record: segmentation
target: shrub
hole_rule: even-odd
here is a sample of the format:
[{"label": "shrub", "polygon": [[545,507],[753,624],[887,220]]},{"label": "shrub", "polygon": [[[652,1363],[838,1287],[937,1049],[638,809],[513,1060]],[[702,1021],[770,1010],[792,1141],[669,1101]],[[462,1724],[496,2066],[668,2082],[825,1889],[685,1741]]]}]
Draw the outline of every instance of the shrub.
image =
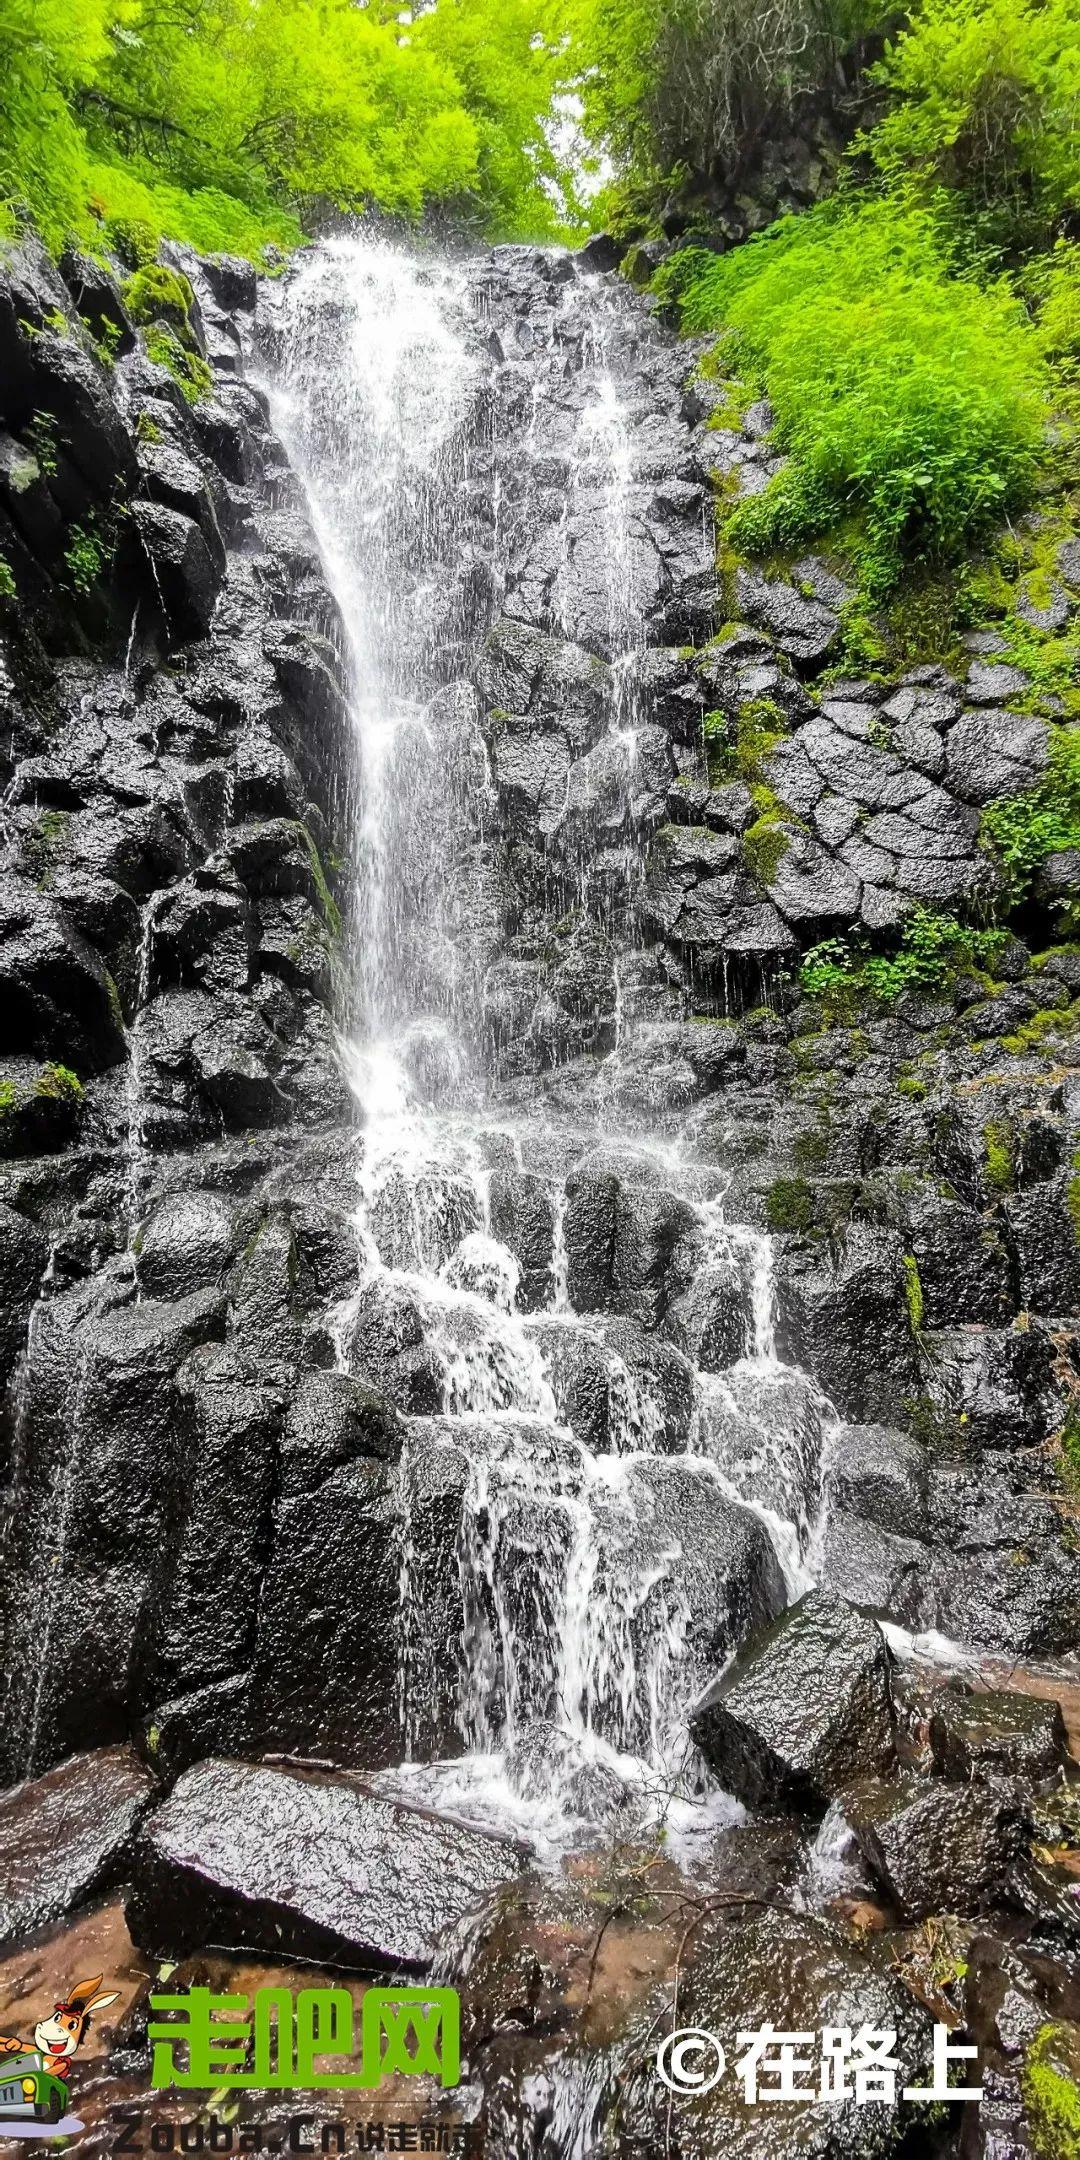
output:
[{"label": "shrub", "polygon": [[727,331],[726,364],[742,369],[774,405],[777,437],[791,461],[763,493],[739,505],[727,522],[728,539],[749,553],[799,546],[856,518],[862,588],[873,597],[892,590],[907,563],[954,560],[1005,512],[1028,501],[1037,477],[1045,416],[1043,360],[1020,303],[1001,281],[985,286],[952,273],[936,219],[928,212],[885,201],[843,199],[781,221],[766,234],[725,256],[687,248],[663,266],[654,283],[662,298],[677,305],[687,332]]},{"label": "shrub", "polygon": [[1062,850],[1080,847],[1080,730],[1057,728],[1052,731],[1047,773],[1033,788],[1021,795],[997,799],[985,808],[981,822],[981,838],[996,854],[1006,874],[1009,905],[1015,906],[1026,897],[1036,873],[1048,856]]},{"label": "shrub", "polygon": [[69,583],[76,592],[86,596],[93,589],[106,563],[108,551],[91,519],[85,526],[76,525],[72,527],[69,541],[64,554]]},{"label": "shrub", "polygon": [[1008,936],[1000,929],[973,930],[948,913],[917,906],[902,924],[897,951],[891,954],[872,951],[865,942],[834,937],[809,950],[802,963],[800,981],[806,994],[853,1002],[867,995],[887,1004],[911,987],[928,991],[945,988],[961,969],[990,967]]},{"label": "shrub", "polygon": [[864,140],[879,170],[894,183],[915,174],[927,183],[943,182],[964,191],[971,206],[991,211],[990,231],[1003,240],[1047,229],[1080,202],[1080,77],[1076,57],[1080,41],[1080,17],[1075,0],[926,0],[890,46],[874,74],[896,101]]}]

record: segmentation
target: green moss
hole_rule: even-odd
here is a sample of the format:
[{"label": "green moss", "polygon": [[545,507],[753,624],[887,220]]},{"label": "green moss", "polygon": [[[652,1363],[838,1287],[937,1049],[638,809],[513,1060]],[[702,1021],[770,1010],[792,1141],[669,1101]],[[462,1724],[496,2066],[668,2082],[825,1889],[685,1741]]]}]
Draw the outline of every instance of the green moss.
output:
[{"label": "green moss", "polygon": [[720,710],[706,713],[703,724],[710,781],[714,784],[739,779],[749,783],[762,783],[764,761],[788,733],[785,717],[779,706],[768,697],[746,701],[740,708],[732,731],[728,716]]},{"label": "green moss", "polygon": [[0,551],[0,598],[5,599],[15,598],[17,589],[13,573],[5,555]]},{"label": "green moss", "polygon": [[198,353],[187,349],[173,331],[163,324],[154,323],[146,333],[146,350],[151,361],[166,368],[178,385],[187,402],[193,406],[211,393],[213,386],[212,370]]},{"label": "green moss", "polygon": [[1080,1409],[1075,1404],[1070,1406],[1057,1437],[1057,1443],[1062,1479],[1068,1490],[1080,1498]]},{"label": "green moss", "polygon": [[921,1335],[924,1318],[924,1297],[917,1262],[913,1254],[905,1253],[903,1257],[904,1291],[910,1329],[913,1336],[917,1338]]},{"label": "green moss", "polygon": [[828,1155],[829,1137],[827,1132],[818,1129],[805,1131],[796,1135],[792,1145],[792,1153],[800,1168],[808,1170],[819,1170],[824,1168]]},{"label": "green moss", "polygon": [[758,817],[742,834],[742,847],[744,858],[751,873],[762,887],[769,888],[774,883],[780,864],[790,847],[790,838],[778,812],[768,811]]},{"label": "green moss", "polygon": [[56,1063],[47,1063],[35,1083],[35,1090],[38,1096],[75,1102],[82,1100],[84,1088],[76,1073],[69,1067]]},{"label": "green moss", "polygon": [[187,277],[154,261],[137,269],[124,283],[122,293],[127,310],[133,322],[143,327],[160,320],[170,324],[186,343],[191,337],[191,309],[195,297]]},{"label": "green moss", "polygon": [[10,1115],[16,1106],[17,1098],[17,1091],[14,1083],[10,1080],[2,1080],[0,1084],[0,1118]]},{"label": "green moss", "polygon": [[1021,2080],[1036,2160],[1080,2160],[1080,2084],[1078,2080],[1078,2043],[1076,2029],[1049,2023],[1041,2028],[1027,2055]]},{"label": "green moss", "polygon": [[926,1084],[915,1074],[904,1074],[896,1081],[897,1092],[906,1097],[915,1100],[920,1100],[926,1097],[927,1091]]},{"label": "green moss", "polygon": [[1067,1191],[1067,1206],[1077,1243],[1080,1244],[1080,1149],[1073,1157],[1072,1173],[1069,1180]]},{"label": "green moss", "polygon": [[136,428],[136,437],[139,443],[149,446],[160,444],[163,439],[162,431],[147,413],[143,412],[139,416]]},{"label": "green moss", "polygon": [[1022,1023],[1017,1030],[1002,1038],[1003,1047],[1010,1055],[1022,1055],[1029,1051],[1043,1048],[1050,1037],[1058,1036],[1064,1039],[1075,1033],[1080,1019],[1078,1003],[1066,1008],[1049,1008],[1038,1012]]},{"label": "green moss", "polygon": [[1001,1192],[1012,1190],[1015,1184],[1014,1139],[1011,1127],[1005,1120],[993,1119],[986,1122],[983,1127],[984,1154],[987,1180],[992,1187]]},{"label": "green moss", "polygon": [[318,899],[329,931],[334,938],[340,937],[342,928],[341,915],[328,883],[319,850],[306,824],[297,821],[297,830],[301,836],[308,854]]},{"label": "green moss", "polygon": [[811,1228],[814,1220],[814,1195],[812,1187],[801,1177],[776,1179],[765,1195],[766,1224],[770,1232],[805,1232]]}]

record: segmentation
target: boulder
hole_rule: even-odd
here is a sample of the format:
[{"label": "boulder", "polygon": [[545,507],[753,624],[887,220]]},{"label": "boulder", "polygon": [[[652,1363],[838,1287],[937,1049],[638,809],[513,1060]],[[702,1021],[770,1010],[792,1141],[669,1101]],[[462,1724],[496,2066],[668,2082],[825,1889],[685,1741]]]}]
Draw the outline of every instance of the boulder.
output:
[{"label": "boulder", "polygon": [[444,1931],[521,1871],[522,1851],[516,1845],[375,1794],[358,1779],[212,1758],[185,1771],[169,1797],[146,1823],[137,1850],[125,1915],[134,1942],[150,1955],[172,1958],[206,1944],[325,1961],[357,1969],[427,1968]]},{"label": "boulder", "polygon": [[149,572],[149,582],[162,607],[170,633],[179,641],[204,636],[209,628],[221,580],[223,562],[216,563],[198,524],[183,512],[160,501],[139,498],[130,504],[130,522]]},{"label": "boulder", "polygon": [[804,596],[794,587],[782,581],[770,582],[759,573],[739,568],[736,573],[736,602],[742,619],[769,632],[782,652],[806,668],[820,668],[839,637],[839,621],[834,609],[820,600]]},{"label": "boulder", "polygon": [[180,1298],[220,1283],[236,1255],[238,1232],[235,1209],[224,1195],[200,1191],[185,1191],[169,1198],[145,1221],[140,1233],[138,1260],[139,1278],[145,1293],[154,1298]]},{"label": "boulder", "polygon": [[1012,1878],[1030,1848],[1031,1820],[1022,1785],[990,1774],[978,1782],[962,1786],[903,1777],[891,1783],[875,1783],[844,1796],[843,1810],[869,1865],[906,1919],[913,1921],[941,1912],[974,1915],[1012,1903]]},{"label": "boulder", "polygon": [[893,1425],[905,1415],[905,1403],[918,1392],[918,1359],[906,1300],[903,1242],[894,1230],[857,1220],[850,1223],[838,1258],[825,1247],[786,1239],[776,1259],[777,1343],[781,1356],[812,1371],[844,1417]]},{"label": "boulder", "polygon": [[848,1779],[886,1766],[893,1750],[893,1718],[889,1682],[889,1655],[878,1626],[828,1592],[816,1591],[789,1608],[764,1636],[750,1642],[732,1666],[714,1682],[694,1708],[692,1733],[721,1785],[752,1807],[775,1813],[794,1807],[821,1814]]},{"label": "boulder", "polygon": [[105,503],[133,488],[136,478],[135,448],[113,397],[110,379],[100,362],[75,338],[50,328],[39,332],[33,342],[33,366],[35,390],[39,408],[55,416],[60,444],[96,498]]},{"label": "boulder", "polygon": [[18,1210],[0,1201],[0,1388],[5,1387],[16,1366],[25,1341],[27,1322],[49,1260],[49,1241],[37,1224]]},{"label": "boulder", "polygon": [[5,1046],[9,1051],[57,1060],[80,1078],[118,1062],[125,1052],[123,1022],[116,990],[96,951],[69,923],[62,908],[27,879],[11,874],[0,879],[0,996],[4,1003]]},{"label": "boulder", "polygon": [[1054,1777],[1066,1760],[1066,1734],[1061,1708],[1057,1701],[1037,1699],[1018,1690],[988,1690],[979,1693],[953,1682],[935,1693],[929,1721],[929,1738],[934,1767],[944,1776],[962,1784],[991,1773],[1020,1778],[1032,1784]]},{"label": "boulder", "polygon": [[116,1747],[72,1758],[33,1781],[18,1785],[0,1796],[0,1947],[62,1919],[123,1880],[132,1853],[135,1832],[155,1793],[154,1780],[127,1747]]},{"label": "boulder", "polygon": [[[949,787],[964,800],[982,806],[999,797],[1014,795],[1032,786],[1045,770],[1048,756],[1048,734],[1045,722],[1004,711],[969,712],[950,730],[947,740],[947,766]],[[1008,670],[987,669],[984,674],[1012,673]]]},{"label": "boulder", "polygon": [[832,1506],[869,1519],[883,1528],[906,1538],[925,1536],[927,1517],[927,1470],[924,1447],[908,1435],[881,1426],[842,1426],[829,1445],[827,1474]]},{"label": "boulder", "polygon": [[129,353],[136,343],[136,335],[115,278],[108,268],[94,258],[74,248],[69,248],[60,256],[59,269],[80,317],[99,343],[107,339],[112,351],[117,355]]},{"label": "boulder", "polygon": [[[860,1945],[824,1919],[770,1905],[755,1912],[725,1899],[722,1909],[696,1916],[680,1960],[676,2018],[671,2015],[671,1979],[653,1990],[630,2030],[631,2061],[648,2062],[648,2079],[627,2080],[623,2050],[616,2051],[612,2080],[613,2106],[623,2105],[628,2153],[638,2138],[643,2152],[664,2153],[672,2099],[654,2071],[658,2042],[676,2025],[696,2036],[715,2033],[726,2053],[727,2072],[706,2090],[681,2092],[675,2102],[681,2160],[756,2160],[765,2152],[774,2160],[887,2160],[906,2152],[928,2153],[922,2112],[901,2099],[905,2084],[926,2085],[931,2049],[931,2016],[902,1984],[884,1951],[871,1940]],[[821,2033],[863,2024],[894,2037],[898,2066],[894,2097],[857,2101],[854,2096],[821,2104]],[[756,2102],[748,2103],[736,2065],[744,2050],[739,2036],[771,2032],[812,2034],[795,2052],[813,2066],[793,2081],[803,2097],[769,2101],[777,2080],[763,2071]],[[708,2077],[715,2065],[707,2044],[687,2050],[687,2067]]]}]

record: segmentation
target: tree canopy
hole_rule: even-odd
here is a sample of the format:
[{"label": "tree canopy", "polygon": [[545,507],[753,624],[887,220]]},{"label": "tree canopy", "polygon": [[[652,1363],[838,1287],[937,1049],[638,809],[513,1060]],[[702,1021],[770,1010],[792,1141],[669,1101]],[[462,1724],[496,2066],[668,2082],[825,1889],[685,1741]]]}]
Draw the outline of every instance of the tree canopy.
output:
[{"label": "tree canopy", "polygon": [[353,210],[373,206],[414,219],[433,203],[451,204],[459,222],[502,233],[554,234],[572,210],[572,195],[545,128],[567,62],[560,0],[432,0],[409,10],[384,0],[0,0],[0,192],[9,206],[25,205],[54,244],[87,231],[93,218],[120,217],[206,245],[258,246],[262,240],[296,237],[296,221],[316,200]]}]

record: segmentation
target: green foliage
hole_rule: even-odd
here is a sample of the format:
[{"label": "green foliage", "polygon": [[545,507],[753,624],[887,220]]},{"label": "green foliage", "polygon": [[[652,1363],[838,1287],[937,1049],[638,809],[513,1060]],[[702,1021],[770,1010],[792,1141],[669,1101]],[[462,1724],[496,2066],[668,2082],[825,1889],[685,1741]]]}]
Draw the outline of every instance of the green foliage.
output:
[{"label": "green foliage", "polygon": [[1007,243],[1041,234],[1080,203],[1080,8],[1075,0],[925,0],[890,46],[873,75],[891,94],[891,105],[864,141],[878,169],[893,186],[914,179],[925,187],[943,184],[960,192],[967,215],[976,214],[983,238]]},{"label": "green foliage", "polygon": [[162,319],[186,337],[190,335],[190,312],[194,297],[189,280],[180,273],[156,263],[151,263],[137,270],[125,283],[122,289],[124,303],[133,322],[142,326]]},{"label": "green foliage", "polygon": [[35,1084],[37,1094],[48,1098],[76,1102],[81,1101],[84,1093],[82,1082],[71,1068],[59,1063],[48,1063],[43,1068]]},{"label": "green foliage", "polygon": [[779,439],[791,462],[763,493],[740,504],[727,523],[731,544],[751,554],[798,546],[855,518],[863,590],[874,597],[888,593],[910,563],[953,560],[1005,512],[1028,501],[1035,487],[1044,419],[1043,363],[1034,334],[1017,299],[1001,281],[982,285],[953,273],[937,219],[927,211],[884,201],[841,201],[779,222],[768,233],[723,257],[688,248],[665,264],[654,282],[664,301],[677,305],[686,331],[726,331],[726,364],[741,368],[774,404]]},{"label": "green foliage", "polygon": [[1057,1437],[1057,1442],[1063,1480],[1070,1492],[1080,1496],[1080,1415],[1075,1405],[1071,1405]]},{"label": "green foliage", "polygon": [[165,367],[177,383],[188,403],[194,405],[211,393],[213,386],[212,371],[199,353],[185,346],[175,332],[163,324],[154,323],[147,332],[145,341],[148,356],[156,364]]},{"label": "green foliage", "polygon": [[801,1177],[776,1179],[765,1195],[766,1226],[770,1232],[789,1232],[804,1233],[812,1227],[814,1216],[814,1197],[812,1187]]},{"label": "green foliage", "polygon": [[917,1261],[912,1253],[904,1253],[902,1263],[905,1301],[910,1329],[913,1337],[917,1338],[921,1335],[924,1319],[924,1296]]},{"label": "green foliage", "polygon": [[1014,1137],[1011,1126],[1004,1119],[991,1119],[983,1125],[983,1140],[987,1182],[998,1191],[1011,1191],[1015,1184]]},{"label": "green foliage", "polygon": [[1036,2160],[1076,2160],[1080,2150],[1080,2065],[1075,2028],[1050,2023],[1042,2027],[1028,2051],[1021,2080]]},{"label": "green foliage", "polygon": [[11,230],[13,205],[27,206],[49,243],[59,247],[68,231],[85,224],[86,142],[72,102],[110,57],[112,34],[124,32],[133,9],[122,0],[0,0],[0,201],[5,207],[4,223]]},{"label": "green foliage", "polygon": [[910,988],[930,992],[945,988],[960,970],[990,968],[1008,936],[1003,930],[974,930],[949,913],[918,906],[907,916],[901,928],[897,950],[890,955],[870,950],[864,941],[835,938],[819,944],[805,954],[799,978],[807,995],[820,996],[841,1008],[869,997],[887,1004]]},{"label": "green foliage", "polygon": [[74,525],[64,555],[69,583],[75,591],[83,595],[88,595],[97,582],[109,556],[109,552],[91,516],[85,525]]},{"label": "green foliage", "polygon": [[145,0],[0,0],[0,193],[6,230],[16,206],[26,206],[54,249],[70,235],[120,244],[134,269],[149,264],[163,235],[261,259],[268,245],[295,245],[306,207],[326,200],[348,211],[376,206],[415,219],[433,202],[448,202],[481,229],[550,237],[576,212],[569,172],[545,128],[553,97],[575,67],[563,38],[563,0],[440,0],[403,7],[379,0],[352,7],[337,0],[189,0],[170,8]]},{"label": "green foliage", "polygon": [[12,599],[16,597],[17,588],[11,567],[6,557],[0,552],[0,599]]},{"label": "green foliage", "polygon": [[47,477],[55,477],[59,464],[55,415],[35,410],[23,432],[25,440],[36,459],[42,473]]},{"label": "green foliage", "polygon": [[1061,850],[1080,847],[1080,729],[1056,728],[1051,731],[1050,755],[1045,776],[1026,793],[993,801],[982,813],[981,839],[997,856],[1006,876],[1008,904],[1014,906],[1024,899],[1038,870],[1048,856]]},{"label": "green foliage", "polygon": [[[749,700],[741,706],[736,717],[733,736],[727,714],[722,711],[707,711],[703,721],[706,755],[710,779],[713,784],[739,779],[751,785],[761,784],[764,761],[788,733],[786,719],[780,707],[769,697]],[[759,807],[768,808],[764,801]]]}]

